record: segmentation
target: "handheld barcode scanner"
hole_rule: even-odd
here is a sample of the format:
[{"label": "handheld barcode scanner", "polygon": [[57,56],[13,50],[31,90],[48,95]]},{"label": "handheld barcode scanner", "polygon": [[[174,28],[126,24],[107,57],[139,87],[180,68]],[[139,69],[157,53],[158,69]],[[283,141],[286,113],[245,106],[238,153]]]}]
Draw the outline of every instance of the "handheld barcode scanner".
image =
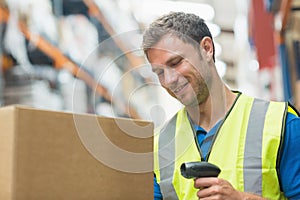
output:
[{"label": "handheld barcode scanner", "polygon": [[205,162],[185,162],[187,163],[183,163],[180,168],[182,176],[188,179],[194,178],[211,177],[218,177],[218,176],[221,171],[217,166],[211,163]]}]

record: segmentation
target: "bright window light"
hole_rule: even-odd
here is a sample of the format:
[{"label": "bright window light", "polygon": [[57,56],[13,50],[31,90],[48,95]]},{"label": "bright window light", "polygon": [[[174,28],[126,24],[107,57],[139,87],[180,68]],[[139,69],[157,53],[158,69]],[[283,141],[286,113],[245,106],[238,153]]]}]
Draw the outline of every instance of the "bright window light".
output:
[{"label": "bright window light", "polygon": [[207,25],[213,37],[214,37],[218,36],[221,32],[221,30],[220,26],[217,25],[209,22],[206,22]]},{"label": "bright window light", "polygon": [[249,64],[249,68],[251,71],[255,71],[259,70],[259,62],[256,60],[254,59],[250,61]]},{"label": "bright window light", "polygon": [[215,50],[215,57],[219,57],[220,56],[222,52],[222,48],[220,44],[216,42],[214,42]]},{"label": "bright window light", "polygon": [[179,12],[180,11],[189,13],[193,13],[199,16],[205,20],[206,21],[211,21],[214,17],[215,13],[213,7],[207,4],[190,2],[180,1],[158,0],[131,0],[131,5],[132,3],[134,15],[138,21],[142,23],[147,24],[151,23],[154,19],[163,14],[167,14],[171,11]]},{"label": "bright window light", "polygon": [[224,77],[224,76],[226,73],[227,66],[226,63],[220,60],[216,60],[215,64],[216,66],[217,71],[220,76],[220,77]]}]

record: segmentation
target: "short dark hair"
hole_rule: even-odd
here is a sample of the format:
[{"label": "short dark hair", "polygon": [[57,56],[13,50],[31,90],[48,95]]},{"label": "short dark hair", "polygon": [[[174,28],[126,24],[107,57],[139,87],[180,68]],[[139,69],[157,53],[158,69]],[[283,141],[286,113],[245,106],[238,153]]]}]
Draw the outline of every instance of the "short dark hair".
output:
[{"label": "short dark hair", "polygon": [[[147,56],[147,51],[157,43],[164,35],[171,34],[176,36],[184,42],[189,43],[195,46],[195,44],[200,44],[200,41],[206,36],[210,37],[213,40],[211,33],[208,27],[202,18],[194,14],[179,12],[171,12],[167,14],[160,17],[150,24],[150,25],[145,31],[143,37],[143,42],[142,47],[145,54]],[[215,50],[214,48],[213,57],[214,62],[215,60]],[[214,47],[214,42],[213,45]]]}]

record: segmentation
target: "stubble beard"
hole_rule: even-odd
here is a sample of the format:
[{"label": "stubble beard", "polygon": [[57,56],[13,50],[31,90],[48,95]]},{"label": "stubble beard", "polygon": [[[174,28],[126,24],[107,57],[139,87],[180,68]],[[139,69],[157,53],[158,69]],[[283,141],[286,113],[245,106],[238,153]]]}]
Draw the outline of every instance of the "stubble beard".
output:
[{"label": "stubble beard", "polygon": [[[194,89],[192,93],[187,94],[185,95],[189,95],[188,96],[177,98],[181,103],[187,107],[197,107],[204,102],[206,102],[209,96],[209,92],[207,86],[204,84],[202,87],[195,91]],[[199,87],[201,87],[200,85]]]}]

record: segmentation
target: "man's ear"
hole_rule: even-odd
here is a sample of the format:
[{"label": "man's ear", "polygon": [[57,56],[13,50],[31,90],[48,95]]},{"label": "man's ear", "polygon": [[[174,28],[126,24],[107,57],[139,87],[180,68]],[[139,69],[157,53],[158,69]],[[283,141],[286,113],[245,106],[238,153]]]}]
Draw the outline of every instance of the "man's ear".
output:
[{"label": "man's ear", "polygon": [[200,50],[201,48],[203,52],[203,56],[207,61],[211,61],[213,58],[214,49],[213,42],[211,38],[207,36],[206,36],[201,40],[200,45]]}]

